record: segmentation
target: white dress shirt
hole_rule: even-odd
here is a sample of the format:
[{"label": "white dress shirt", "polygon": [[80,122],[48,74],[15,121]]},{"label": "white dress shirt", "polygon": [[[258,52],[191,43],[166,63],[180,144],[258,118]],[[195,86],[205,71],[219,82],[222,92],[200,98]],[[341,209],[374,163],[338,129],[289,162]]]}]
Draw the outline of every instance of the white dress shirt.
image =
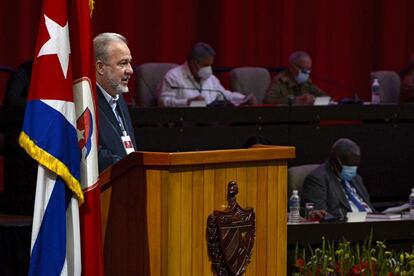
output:
[{"label": "white dress shirt", "polygon": [[159,97],[158,100],[159,105],[165,107],[183,107],[187,106],[188,99],[196,97],[200,95],[203,97],[207,105],[217,99],[222,100],[224,95],[228,101],[229,101],[235,105],[239,105],[245,97],[245,95],[227,90],[223,87],[217,77],[211,75],[208,79],[197,82],[192,75],[187,62],[168,71],[159,87],[158,92]]}]

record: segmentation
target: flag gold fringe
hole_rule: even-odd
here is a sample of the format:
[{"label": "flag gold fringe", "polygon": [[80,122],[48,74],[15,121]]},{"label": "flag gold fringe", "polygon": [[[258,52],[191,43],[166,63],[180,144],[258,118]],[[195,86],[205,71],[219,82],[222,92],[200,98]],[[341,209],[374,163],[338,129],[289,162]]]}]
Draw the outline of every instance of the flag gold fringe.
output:
[{"label": "flag gold fringe", "polygon": [[28,154],[42,165],[62,178],[65,182],[67,186],[71,189],[78,199],[79,205],[83,203],[84,199],[80,183],[70,172],[67,166],[62,162],[54,157],[50,154],[39,147],[32,141],[26,133],[22,131],[19,137],[19,144],[25,149]]},{"label": "flag gold fringe", "polygon": [[90,16],[91,18],[93,13],[95,1],[93,0],[89,0],[88,4],[90,13]]}]

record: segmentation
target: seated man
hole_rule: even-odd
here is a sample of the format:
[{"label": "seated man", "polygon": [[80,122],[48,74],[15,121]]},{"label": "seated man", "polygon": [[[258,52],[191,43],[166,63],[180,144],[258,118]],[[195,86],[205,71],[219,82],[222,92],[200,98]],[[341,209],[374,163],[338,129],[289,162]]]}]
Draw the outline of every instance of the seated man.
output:
[{"label": "seated man", "polygon": [[289,68],[281,72],[274,77],[264,97],[263,103],[268,104],[292,104],[309,105],[313,104],[316,96],[326,96],[326,93],[312,83],[309,78],[312,70],[312,61],[310,55],[305,52],[299,51],[291,54],[289,60]]},{"label": "seated man", "polygon": [[410,102],[414,102],[414,53],[413,53],[410,58],[409,63],[406,69],[405,68],[401,74],[401,83],[400,102],[403,103]]},{"label": "seated man", "polygon": [[303,203],[315,203],[315,210],[323,210],[317,214],[321,216],[328,214],[344,218],[347,212],[356,212],[365,211],[370,212],[374,211],[369,195],[363,183],[361,176],[357,174],[357,169],[360,163],[360,151],[359,147],[354,141],[345,138],[341,138],[334,143],[327,161],[312,172],[305,178],[302,194]]},{"label": "seated man", "polygon": [[223,100],[229,102],[234,105],[239,105],[248,102],[253,102],[253,95],[246,96],[242,94],[226,90],[221,84],[217,77],[212,74],[212,65],[214,60],[215,52],[212,47],[205,43],[196,43],[193,47],[186,62],[180,66],[171,69],[165,76],[159,88],[158,94],[159,96],[159,106],[166,107],[183,107],[190,106],[192,101],[204,101],[207,105],[217,100]]}]

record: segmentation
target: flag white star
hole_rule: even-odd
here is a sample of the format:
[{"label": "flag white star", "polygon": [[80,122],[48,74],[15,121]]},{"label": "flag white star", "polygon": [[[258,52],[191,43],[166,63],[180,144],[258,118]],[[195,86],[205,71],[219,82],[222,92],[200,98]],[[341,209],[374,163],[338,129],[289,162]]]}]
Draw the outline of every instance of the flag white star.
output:
[{"label": "flag white star", "polygon": [[65,78],[67,77],[67,74],[69,62],[69,55],[71,52],[69,38],[69,29],[67,21],[64,27],[63,27],[48,17],[44,13],[45,20],[45,24],[49,34],[50,38],[41,48],[39,52],[37,58],[44,55],[48,55],[57,54],[61,67],[63,73]]}]

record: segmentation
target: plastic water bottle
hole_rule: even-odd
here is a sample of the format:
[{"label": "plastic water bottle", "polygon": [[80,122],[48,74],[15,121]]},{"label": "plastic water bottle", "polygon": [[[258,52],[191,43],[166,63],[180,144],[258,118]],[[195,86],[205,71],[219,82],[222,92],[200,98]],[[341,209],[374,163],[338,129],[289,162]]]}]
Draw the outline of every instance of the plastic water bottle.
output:
[{"label": "plastic water bottle", "polygon": [[380,104],[380,97],[381,87],[378,78],[374,78],[372,83],[371,90],[371,104]]},{"label": "plastic water bottle", "polygon": [[[294,190],[293,189],[292,194],[289,200],[289,223],[298,223],[300,220],[300,198],[298,194],[298,190]],[[413,198],[413,202],[414,204],[414,200]]]},{"label": "plastic water bottle", "polygon": [[411,193],[409,197],[409,202],[410,212],[409,210],[410,214],[410,217],[414,217],[414,188],[412,188]]}]

